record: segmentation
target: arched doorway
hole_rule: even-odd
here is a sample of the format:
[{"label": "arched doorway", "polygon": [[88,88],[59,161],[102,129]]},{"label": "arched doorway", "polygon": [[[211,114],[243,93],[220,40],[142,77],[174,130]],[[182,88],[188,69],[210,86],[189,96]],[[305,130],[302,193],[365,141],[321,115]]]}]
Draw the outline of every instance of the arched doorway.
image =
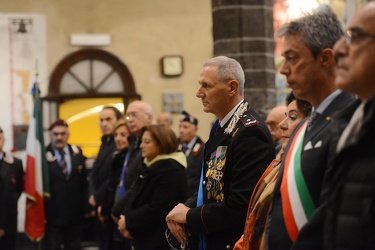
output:
[{"label": "arched doorway", "polygon": [[57,118],[66,119],[69,125],[71,134],[69,143],[75,144],[83,148],[84,154],[88,157],[97,153],[100,142],[101,135],[98,124],[98,115],[103,105],[115,105],[122,111],[126,108],[127,104],[136,99],[140,99],[140,97],[136,92],[134,81],[132,76],[127,66],[116,56],[104,50],[93,48],[79,50],[68,55],[60,61],[51,74],[47,96],[43,98],[44,103],[43,107],[45,116],[46,127]]}]

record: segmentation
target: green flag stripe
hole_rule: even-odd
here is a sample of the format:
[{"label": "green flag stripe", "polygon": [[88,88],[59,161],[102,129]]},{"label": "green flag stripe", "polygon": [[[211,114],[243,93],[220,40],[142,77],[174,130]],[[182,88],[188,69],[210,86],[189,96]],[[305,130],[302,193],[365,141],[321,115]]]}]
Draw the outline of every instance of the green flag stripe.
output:
[{"label": "green flag stripe", "polygon": [[308,220],[312,217],[311,216],[315,209],[314,202],[313,204],[312,198],[306,184],[306,182],[303,176],[301,168],[301,155],[303,140],[301,140],[297,150],[294,157],[295,165],[294,171],[296,182],[297,189],[299,194],[304,211],[306,216]]},{"label": "green flag stripe", "polygon": [[37,166],[42,168],[43,189],[44,195],[44,196],[49,198],[50,194],[50,190],[49,173],[48,166],[46,158],[46,150],[44,144],[43,121],[42,104],[39,92],[39,88],[38,86],[39,84],[36,80],[35,85],[34,107],[35,127],[36,133],[35,135],[41,146],[41,162],[42,166]]}]

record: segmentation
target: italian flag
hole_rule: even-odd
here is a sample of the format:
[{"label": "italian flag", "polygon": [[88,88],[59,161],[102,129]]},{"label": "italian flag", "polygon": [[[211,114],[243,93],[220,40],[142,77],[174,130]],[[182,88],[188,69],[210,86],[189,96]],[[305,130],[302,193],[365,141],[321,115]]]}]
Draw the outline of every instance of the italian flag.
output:
[{"label": "italian flag", "polygon": [[45,230],[44,199],[44,197],[49,197],[49,184],[47,164],[45,156],[45,152],[42,121],[42,103],[39,95],[38,82],[36,81],[33,86],[32,93],[34,96],[34,107],[33,116],[30,122],[28,131],[26,149],[27,154],[25,175],[24,182],[24,191],[26,195],[26,209],[25,232],[32,241],[39,241],[43,238]]}]

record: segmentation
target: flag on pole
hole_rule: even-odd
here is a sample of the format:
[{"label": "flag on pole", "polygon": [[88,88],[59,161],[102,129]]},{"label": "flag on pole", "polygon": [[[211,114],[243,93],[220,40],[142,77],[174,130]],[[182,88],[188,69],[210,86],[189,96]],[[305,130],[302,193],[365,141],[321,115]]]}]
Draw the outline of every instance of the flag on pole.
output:
[{"label": "flag on pole", "polygon": [[43,238],[45,230],[44,199],[44,197],[49,197],[49,183],[47,161],[46,163],[42,120],[42,105],[38,85],[38,74],[36,74],[36,80],[31,91],[34,97],[34,109],[32,118],[29,125],[26,147],[27,158],[26,161],[26,168],[24,182],[24,191],[26,195],[26,209],[25,232],[32,241],[39,241]]}]

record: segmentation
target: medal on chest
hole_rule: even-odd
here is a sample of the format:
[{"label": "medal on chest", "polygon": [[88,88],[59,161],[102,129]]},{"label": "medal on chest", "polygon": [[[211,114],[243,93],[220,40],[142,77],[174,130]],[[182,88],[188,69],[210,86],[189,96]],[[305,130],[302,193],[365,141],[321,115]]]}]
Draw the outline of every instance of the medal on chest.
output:
[{"label": "medal on chest", "polygon": [[223,201],[224,197],[223,191],[224,183],[223,177],[225,169],[227,146],[219,146],[215,151],[211,153],[210,159],[207,165],[208,168],[206,174],[207,182],[206,186],[207,194],[207,199],[213,199],[217,202]]}]

